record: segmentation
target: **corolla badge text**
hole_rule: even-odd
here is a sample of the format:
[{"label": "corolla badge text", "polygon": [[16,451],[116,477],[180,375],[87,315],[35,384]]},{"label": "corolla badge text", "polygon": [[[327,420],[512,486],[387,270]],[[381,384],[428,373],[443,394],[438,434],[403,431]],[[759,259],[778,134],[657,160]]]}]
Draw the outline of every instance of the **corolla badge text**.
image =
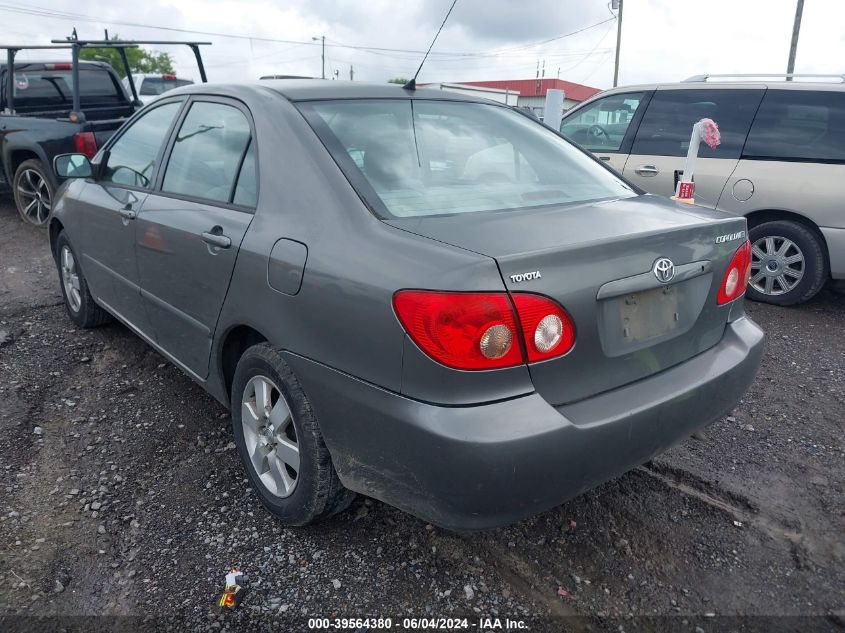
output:
[{"label": "corolla badge text", "polygon": [[540,271],[534,271],[530,272],[522,273],[518,274],[510,275],[510,279],[511,279],[513,283],[517,283],[525,281],[540,279],[541,275]]},{"label": "corolla badge text", "polygon": [[720,244],[742,238],[745,236],[745,231],[741,231],[723,235],[718,236],[714,239],[716,244]]}]

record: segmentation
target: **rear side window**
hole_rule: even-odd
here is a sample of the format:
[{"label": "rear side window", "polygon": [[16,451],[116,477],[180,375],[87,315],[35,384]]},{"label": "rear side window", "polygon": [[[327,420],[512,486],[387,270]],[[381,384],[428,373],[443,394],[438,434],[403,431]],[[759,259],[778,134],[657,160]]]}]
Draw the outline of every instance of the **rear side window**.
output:
[{"label": "rear side window", "polygon": [[651,100],[640,125],[632,149],[632,155],[685,156],[688,150],[693,124],[703,118],[711,118],[718,124],[721,135],[721,144],[714,150],[703,144],[698,153],[703,158],[739,158],[754,116],[763,95],[763,89],[682,89],[657,91]]},{"label": "rear side window", "polygon": [[[23,108],[41,106],[70,107],[72,103],[72,75],[70,70],[49,70],[27,71],[15,70],[14,97],[16,108]],[[104,69],[80,68],[79,74],[81,106],[121,104],[126,101],[122,88],[113,79],[112,75]]]},{"label": "rear side window", "polygon": [[172,102],[154,108],[145,112],[126,129],[109,149],[108,159],[102,177],[103,181],[130,186],[146,188],[150,186],[158,154],[174,119],[182,104],[181,102]]},{"label": "rear side window", "polygon": [[845,161],[845,92],[832,91],[778,90],[770,89],[764,98],[751,129],[743,157],[752,158],[817,161]]},{"label": "rear side window", "polygon": [[249,122],[240,109],[230,105],[208,102],[197,102],[192,105],[179,130],[166,169],[161,191],[221,202],[231,202],[237,176],[250,142],[251,134]]},{"label": "rear side window", "polygon": [[592,151],[607,152],[619,152],[627,131],[645,96],[644,91],[619,95],[612,95],[598,100],[565,118],[561,126],[561,131],[567,138]]}]

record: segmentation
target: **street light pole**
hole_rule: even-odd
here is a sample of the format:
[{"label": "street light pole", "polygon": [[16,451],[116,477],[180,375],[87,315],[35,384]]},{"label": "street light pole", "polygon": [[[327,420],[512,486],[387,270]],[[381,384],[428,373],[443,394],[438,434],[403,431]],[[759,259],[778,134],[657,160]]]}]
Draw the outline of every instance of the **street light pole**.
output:
[{"label": "street light pole", "polygon": [[617,35],[615,59],[613,87],[617,87],[618,83],[619,66],[621,43],[622,28],[623,6],[623,0],[613,0],[612,4],[616,9],[618,5],[617,28]]},{"label": "street light pole", "polygon": [[[804,0],[798,0],[797,3],[790,48],[787,69],[787,75],[790,75],[794,73],[794,68],[801,23],[804,3]],[[793,77],[787,76],[787,81],[791,81]]]},{"label": "street light pole", "polygon": [[322,56],[321,54],[322,62],[322,79],[326,79],[325,70],[325,41],[326,37],[324,35],[320,37],[312,37],[312,41],[317,41],[322,40]]}]

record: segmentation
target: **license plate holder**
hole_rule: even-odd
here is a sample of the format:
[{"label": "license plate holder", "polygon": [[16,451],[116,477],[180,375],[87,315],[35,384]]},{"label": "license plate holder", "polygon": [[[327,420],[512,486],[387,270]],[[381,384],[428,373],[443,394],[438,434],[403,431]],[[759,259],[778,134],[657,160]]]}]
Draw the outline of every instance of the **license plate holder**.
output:
[{"label": "license plate holder", "polygon": [[629,294],[618,298],[618,301],[622,340],[631,344],[639,343],[665,335],[680,326],[680,319],[678,288],[676,284]]}]

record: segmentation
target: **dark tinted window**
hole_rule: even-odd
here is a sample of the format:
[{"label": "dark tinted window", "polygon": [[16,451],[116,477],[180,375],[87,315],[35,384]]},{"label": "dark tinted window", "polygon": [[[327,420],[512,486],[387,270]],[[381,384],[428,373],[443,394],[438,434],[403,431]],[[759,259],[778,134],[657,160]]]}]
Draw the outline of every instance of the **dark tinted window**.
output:
[{"label": "dark tinted window", "polygon": [[729,89],[724,90],[706,89],[658,90],[651,101],[638,130],[631,154],[643,155],[686,156],[694,123],[703,118],[711,118],[716,122],[721,133],[721,144],[713,151],[703,143],[698,154],[704,158],[738,158],[743,146],[753,118],[763,94],[762,90]]},{"label": "dark tinted window", "polygon": [[103,177],[104,181],[131,186],[146,187],[150,185],[157,157],[172,122],[181,105],[181,102],[173,102],[156,107],[146,112],[130,125],[109,150],[109,154]]},{"label": "dark tinted window", "polygon": [[236,107],[219,103],[199,102],[193,104],[179,131],[168,162],[162,187],[162,191],[224,202],[230,201],[238,170],[250,139],[250,126],[244,114]]},{"label": "dark tinted window", "polygon": [[619,150],[629,126],[646,93],[638,92],[605,97],[596,101],[564,119],[561,126],[561,132],[569,139],[592,151],[615,152]]},{"label": "dark tinted window", "polygon": [[188,80],[164,77],[144,77],[141,83],[139,94],[145,96],[151,96],[163,94],[165,92],[172,89],[192,84],[193,82]]},{"label": "dark tinted window", "polygon": [[749,136],[744,153],[748,157],[775,158],[807,160],[830,160],[845,161],[845,92],[832,91],[824,92],[797,90],[770,90],[763,100]]},{"label": "dark tinted window", "polygon": [[[16,108],[43,106],[70,107],[72,103],[72,74],[69,70],[15,70],[14,97]],[[125,103],[126,99],[122,90],[113,79],[109,72],[103,69],[80,68],[79,75],[81,105]]]},{"label": "dark tinted window", "polygon": [[256,164],[254,142],[250,142],[249,147],[243,161],[239,175],[234,195],[233,203],[245,206],[255,207],[257,202],[257,189]]}]

